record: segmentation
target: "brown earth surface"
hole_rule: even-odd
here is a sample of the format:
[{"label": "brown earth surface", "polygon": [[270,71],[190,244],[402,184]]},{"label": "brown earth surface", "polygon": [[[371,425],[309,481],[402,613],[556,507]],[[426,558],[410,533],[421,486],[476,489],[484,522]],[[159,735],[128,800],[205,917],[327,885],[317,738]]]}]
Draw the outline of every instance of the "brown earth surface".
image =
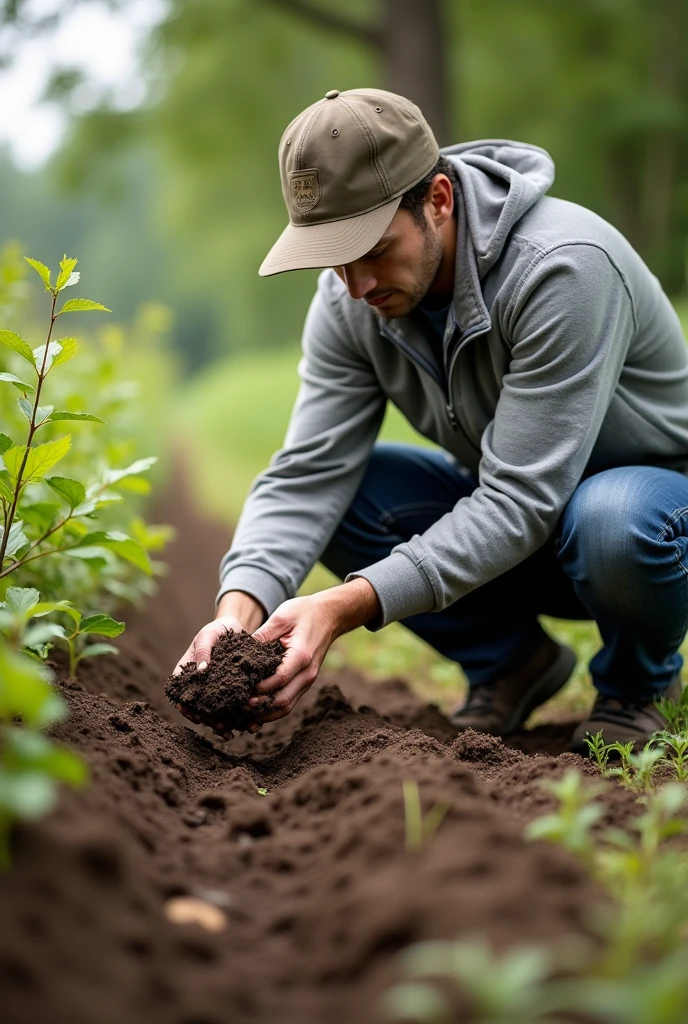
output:
[{"label": "brown earth surface", "polygon": [[[90,765],[91,785],[78,792],[64,792],[58,810],[40,823],[18,829],[13,845],[14,869],[0,881],[0,1017],[4,1024],[362,1024],[380,1024],[379,993],[399,976],[397,952],[412,941],[481,934],[500,950],[524,941],[546,942],[587,930],[588,914],[601,896],[573,857],[552,846],[523,839],[523,824],[554,806],[540,782],[573,767],[593,773],[584,760],[562,751],[572,728],[566,725],[522,734],[510,746],[472,732],[459,737],[435,707],[424,706],[400,679],[373,685],[349,670],[326,673],[292,715],[257,734],[226,741],[180,717],[164,696],[164,680],[198,628],[211,617],[218,562],[228,543],[226,530],[198,519],[178,480],[158,517],[177,526],[180,536],[169,552],[170,572],[146,610],[129,616],[119,656],[85,662],[77,683],[61,682],[72,714],[56,735],[82,753]],[[419,853],[405,850],[402,781],[417,781],[424,811],[443,800],[450,808],[438,831]],[[220,910],[227,927],[218,932],[168,920],[165,903],[175,896],[197,897]],[[637,811],[632,797],[609,783],[605,824],[623,824]],[[471,1022],[470,1011],[457,996],[456,1022]]]}]

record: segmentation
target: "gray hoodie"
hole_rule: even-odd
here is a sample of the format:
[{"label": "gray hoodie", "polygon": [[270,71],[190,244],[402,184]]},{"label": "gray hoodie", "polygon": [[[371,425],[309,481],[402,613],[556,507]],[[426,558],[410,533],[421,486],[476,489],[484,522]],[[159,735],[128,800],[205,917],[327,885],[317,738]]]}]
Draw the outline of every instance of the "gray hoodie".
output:
[{"label": "gray hoodie", "polygon": [[323,272],[305,324],[300,389],[283,447],[251,487],[230,551],[222,559],[220,596],[231,589],[249,592],[270,612],[294,594],[327,545],[358,489],[389,399],[421,434],[438,444],[479,477],[479,487],[423,533],[394,548],[388,557],[353,574],[370,580],[383,608],[377,627],[420,612],[439,611],[525,559],[546,542],[582,477],[618,465],[650,464],[688,471],[688,355],[678,318],[656,279],[623,236],[600,217],[576,204],[545,196],[555,172],[547,152],[526,144],[491,139],[444,149],[459,173],[456,271],[453,301],[443,342],[448,389],[434,361],[424,319],[413,316],[385,322],[362,300],[353,300],[332,270]]}]

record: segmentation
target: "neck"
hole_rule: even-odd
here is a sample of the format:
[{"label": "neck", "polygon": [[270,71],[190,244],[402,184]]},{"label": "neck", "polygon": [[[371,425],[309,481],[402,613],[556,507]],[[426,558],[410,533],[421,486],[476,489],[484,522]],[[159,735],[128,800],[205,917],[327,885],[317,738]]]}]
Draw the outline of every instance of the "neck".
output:
[{"label": "neck", "polygon": [[443,253],[437,273],[427,294],[437,297],[442,296],[451,297],[454,291],[457,238],[457,221],[455,216],[450,216],[442,225],[439,230]]}]

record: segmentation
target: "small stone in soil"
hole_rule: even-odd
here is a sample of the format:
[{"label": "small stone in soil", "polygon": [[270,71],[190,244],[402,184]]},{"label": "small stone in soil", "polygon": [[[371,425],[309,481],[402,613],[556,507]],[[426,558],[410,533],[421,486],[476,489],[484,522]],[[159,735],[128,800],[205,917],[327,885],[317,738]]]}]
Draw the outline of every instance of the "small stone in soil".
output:
[{"label": "small stone in soil", "polygon": [[[282,660],[284,649],[278,640],[262,644],[245,632],[235,633],[228,631],[215,642],[208,668],[202,672],[197,671],[194,662],[183,665],[179,676],[169,676],[165,686],[166,695],[172,704],[182,706],[188,718],[217,730],[222,727],[225,732],[244,731],[252,724],[260,723],[262,716],[269,713],[272,707],[272,697],[256,695],[256,685],[273,674]],[[247,710],[248,700],[258,696],[261,704]]]}]

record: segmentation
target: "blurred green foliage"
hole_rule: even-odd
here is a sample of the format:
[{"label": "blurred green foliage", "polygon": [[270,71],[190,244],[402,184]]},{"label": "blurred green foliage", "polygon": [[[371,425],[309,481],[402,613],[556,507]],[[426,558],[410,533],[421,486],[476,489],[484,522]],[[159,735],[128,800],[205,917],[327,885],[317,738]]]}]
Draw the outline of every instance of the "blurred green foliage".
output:
[{"label": "blurred green foliage", "polygon": [[[6,204],[7,228],[50,255],[56,237],[80,252],[93,270],[90,288],[127,318],[140,300],[151,295],[173,305],[177,313],[174,337],[192,367],[230,348],[274,348],[297,337],[316,276],[308,271],[265,280],[257,277],[258,264],[286,222],[276,160],[278,139],[291,118],[330,89],[403,82],[403,64],[389,52],[390,15],[416,6],[413,0],[357,0],[344,6],[334,0],[174,0],[169,15],[151,40],[145,65],[152,101],[129,113],[104,108],[77,119],[71,137],[52,167],[28,177],[0,165]],[[588,205],[614,223],[632,240],[674,296],[684,290],[688,212],[688,74],[688,5],[682,0],[582,0],[574,5],[552,0],[495,0],[487,5],[474,0],[440,5],[448,82],[446,102],[453,141],[489,137],[518,138],[547,147],[558,165],[553,194]],[[82,86],[81,79],[60,68],[52,95],[73,110],[71,85]],[[328,16],[369,29],[382,24],[382,43],[372,45],[363,32],[342,31],[326,24]],[[56,202],[59,182],[70,186],[75,196],[68,209]],[[408,91],[413,99],[414,83],[409,70]]]}]

